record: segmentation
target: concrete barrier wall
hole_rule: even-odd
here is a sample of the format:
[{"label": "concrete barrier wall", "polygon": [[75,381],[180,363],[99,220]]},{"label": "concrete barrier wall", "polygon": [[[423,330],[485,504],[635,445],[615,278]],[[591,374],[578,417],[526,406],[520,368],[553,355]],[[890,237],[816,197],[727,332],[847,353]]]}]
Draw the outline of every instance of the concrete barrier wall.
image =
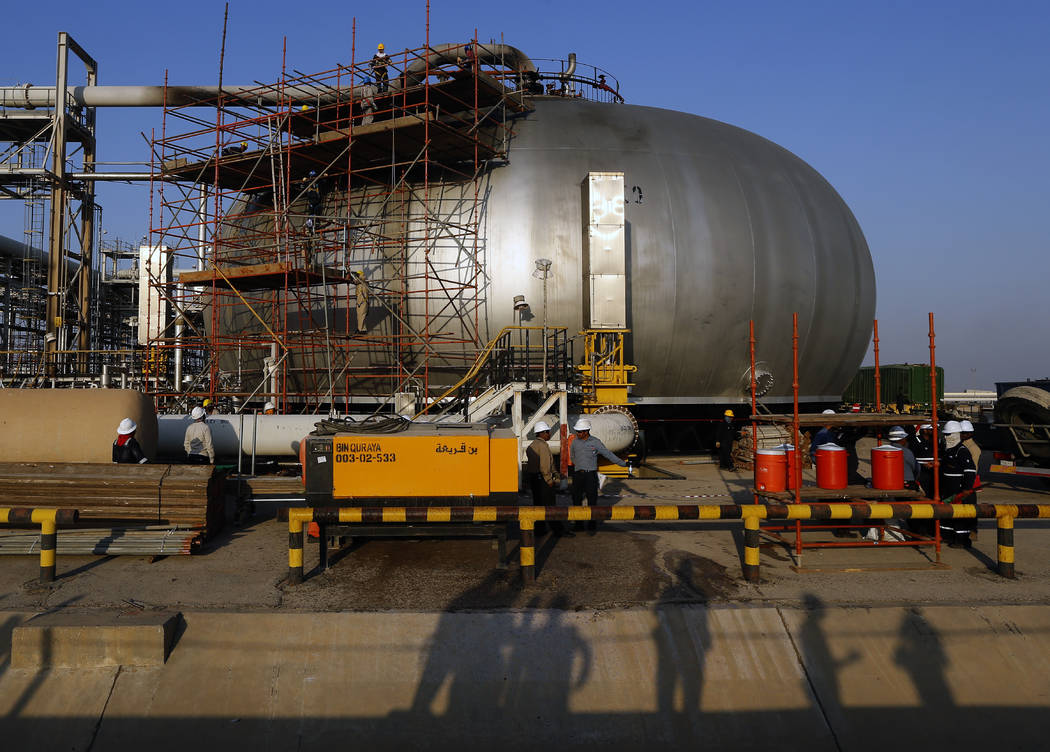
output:
[{"label": "concrete barrier wall", "polygon": [[118,423],[128,416],[138,424],[136,438],[151,461],[156,459],[158,428],[154,405],[148,396],[133,390],[107,389],[1,389],[0,394],[0,454],[5,462],[112,462],[112,442],[116,439]]}]

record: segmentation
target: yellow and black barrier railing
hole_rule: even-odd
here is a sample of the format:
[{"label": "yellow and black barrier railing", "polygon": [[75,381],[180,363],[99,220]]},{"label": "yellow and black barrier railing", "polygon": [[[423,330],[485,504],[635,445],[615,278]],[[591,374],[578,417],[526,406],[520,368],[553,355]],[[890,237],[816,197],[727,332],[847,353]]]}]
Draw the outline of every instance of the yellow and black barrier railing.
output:
[{"label": "yellow and black barrier railing", "polygon": [[340,524],[493,522],[518,523],[521,534],[519,557],[524,581],[529,584],[535,580],[535,523],[541,521],[655,521],[742,520],[744,524],[744,578],[752,583],[759,580],[759,534],[761,520],[850,520],[855,521],[897,519],[998,519],[998,573],[1005,577],[1014,578],[1013,524],[1016,518],[1050,518],[1050,504],[1042,505],[898,503],[863,503],[844,503],[724,505],[629,505],[582,507],[485,506],[465,507],[324,507],[288,509],[289,537],[289,583],[296,584],[303,581],[303,526],[313,521],[321,525]]},{"label": "yellow and black barrier railing", "polygon": [[26,527],[39,524],[41,528],[40,543],[40,573],[39,577],[41,582],[51,582],[55,580],[56,568],[57,525],[75,524],[79,518],[79,511],[71,509],[18,508],[0,507],[0,524]]}]

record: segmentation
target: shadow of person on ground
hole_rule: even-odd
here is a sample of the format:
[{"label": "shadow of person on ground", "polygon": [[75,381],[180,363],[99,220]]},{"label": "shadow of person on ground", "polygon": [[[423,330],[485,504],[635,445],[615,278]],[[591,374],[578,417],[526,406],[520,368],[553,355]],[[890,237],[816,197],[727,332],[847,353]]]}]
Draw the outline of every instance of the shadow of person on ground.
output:
[{"label": "shadow of person on ground", "polygon": [[495,735],[505,719],[526,714],[552,731],[570,723],[570,696],[587,682],[591,672],[591,649],[568,617],[569,600],[559,593],[543,608],[543,596],[533,596],[521,613],[498,611],[459,613],[459,606],[469,607],[502,589],[501,579],[491,574],[485,581],[463,593],[442,616],[430,639],[413,702],[406,713],[394,713],[391,717],[407,716],[406,721],[418,726],[431,724],[444,735]]},{"label": "shadow of person on ground", "polygon": [[681,605],[702,598],[703,589],[695,581],[692,560],[687,558],[679,562],[674,572],[674,578],[660,594],[654,610],[656,623],[652,636],[657,652],[656,698],[658,714],[667,739],[681,745],[692,743],[701,738],[699,726],[701,696],[706,651],[710,648],[711,640],[706,607],[692,607]]},{"label": "shadow of person on ground", "polygon": [[841,684],[839,677],[841,670],[861,659],[861,653],[854,649],[844,656],[836,657],[831,650],[822,623],[828,613],[824,602],[815,594],[806,594],[803,599],[806,617],[799,631],[799,646],[806,676],[804,687],[815,699],[834,726],[842,719]]},{"label": "shadow of person on ground", "polygon": [[928,622],[920,607],[906,609],[898,632],[899,643],[894,655],[894,662],[908,674],[920,698],[923,709],[944,710],[955,705],[952,693],[947,681],[946,674],[949,662],[940,633]]}]

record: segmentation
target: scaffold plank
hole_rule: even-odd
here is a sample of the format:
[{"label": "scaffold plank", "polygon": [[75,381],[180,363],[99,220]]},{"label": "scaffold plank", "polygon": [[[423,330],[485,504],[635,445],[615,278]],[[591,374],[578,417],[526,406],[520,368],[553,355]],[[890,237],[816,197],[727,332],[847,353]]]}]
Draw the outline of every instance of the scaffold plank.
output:
[{"label": "scaffold plank", "polygon": [[257,289],[271,289],[289,287],[345,283],[349,281],[341,271],[317,266],[304,268],[288,262],[234,266],[223,266],[220,270],[212,269],[182,272],[178,276],[178,284],[189,285],[214,284],[219,287],[228,288],[235,286],[238,290]]},{"label": "scaffold plank", "polygon": [[[844,413],[826,414],[812,413],[798,415],[800,426],[821,426],[825,425],[840,426],[877,427],[890,427],[903,424],[908,425],[931,422],[930,414],[865,413]],[[756,414],[747,419],[760,424],[789,425],[793,422],[793,414]]]}]

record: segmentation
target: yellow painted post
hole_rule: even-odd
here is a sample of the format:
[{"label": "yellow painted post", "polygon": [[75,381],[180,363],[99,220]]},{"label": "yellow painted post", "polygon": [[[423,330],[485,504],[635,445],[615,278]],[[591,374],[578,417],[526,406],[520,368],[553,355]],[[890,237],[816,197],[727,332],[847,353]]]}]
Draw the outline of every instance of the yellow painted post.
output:
[{"label": "yellow painted post", "polygon": [[535,582],[535,541],[534,530],[535,522],[531,516],[523,516],[519,518],[520,534],[519,556],[524,584],[531,584]]},{"label": "yellow painted post", "polygon": [[758,583],[760,576],[760,537],[759,533],[760,519],[757,515],[746,515],[744,519],[744,563],[743,572],[745,580],[752,583]]},{"label": "yellow painted post", "polygon": [[306,509],[298,508],[289,510],[288,514],[289,530],[289,566],[288,583],[293,585],[300,584],[303,580],[303,570],[304,524],[312,519],[312,509]]},{"label": "yellow painted post", "polygon": [[1015,579],[1014,548],[1014,517],[1006,515],[997,516],[998,572],[1002,577]]},{"label": "yellow painted post", "polygon": [[50,515],[43,517],[40,521],[41,526],[40,547],[40,581],[46,583],[55,581],[56,571],[56,553],[57,531],[56,520],[53,511]]}]

